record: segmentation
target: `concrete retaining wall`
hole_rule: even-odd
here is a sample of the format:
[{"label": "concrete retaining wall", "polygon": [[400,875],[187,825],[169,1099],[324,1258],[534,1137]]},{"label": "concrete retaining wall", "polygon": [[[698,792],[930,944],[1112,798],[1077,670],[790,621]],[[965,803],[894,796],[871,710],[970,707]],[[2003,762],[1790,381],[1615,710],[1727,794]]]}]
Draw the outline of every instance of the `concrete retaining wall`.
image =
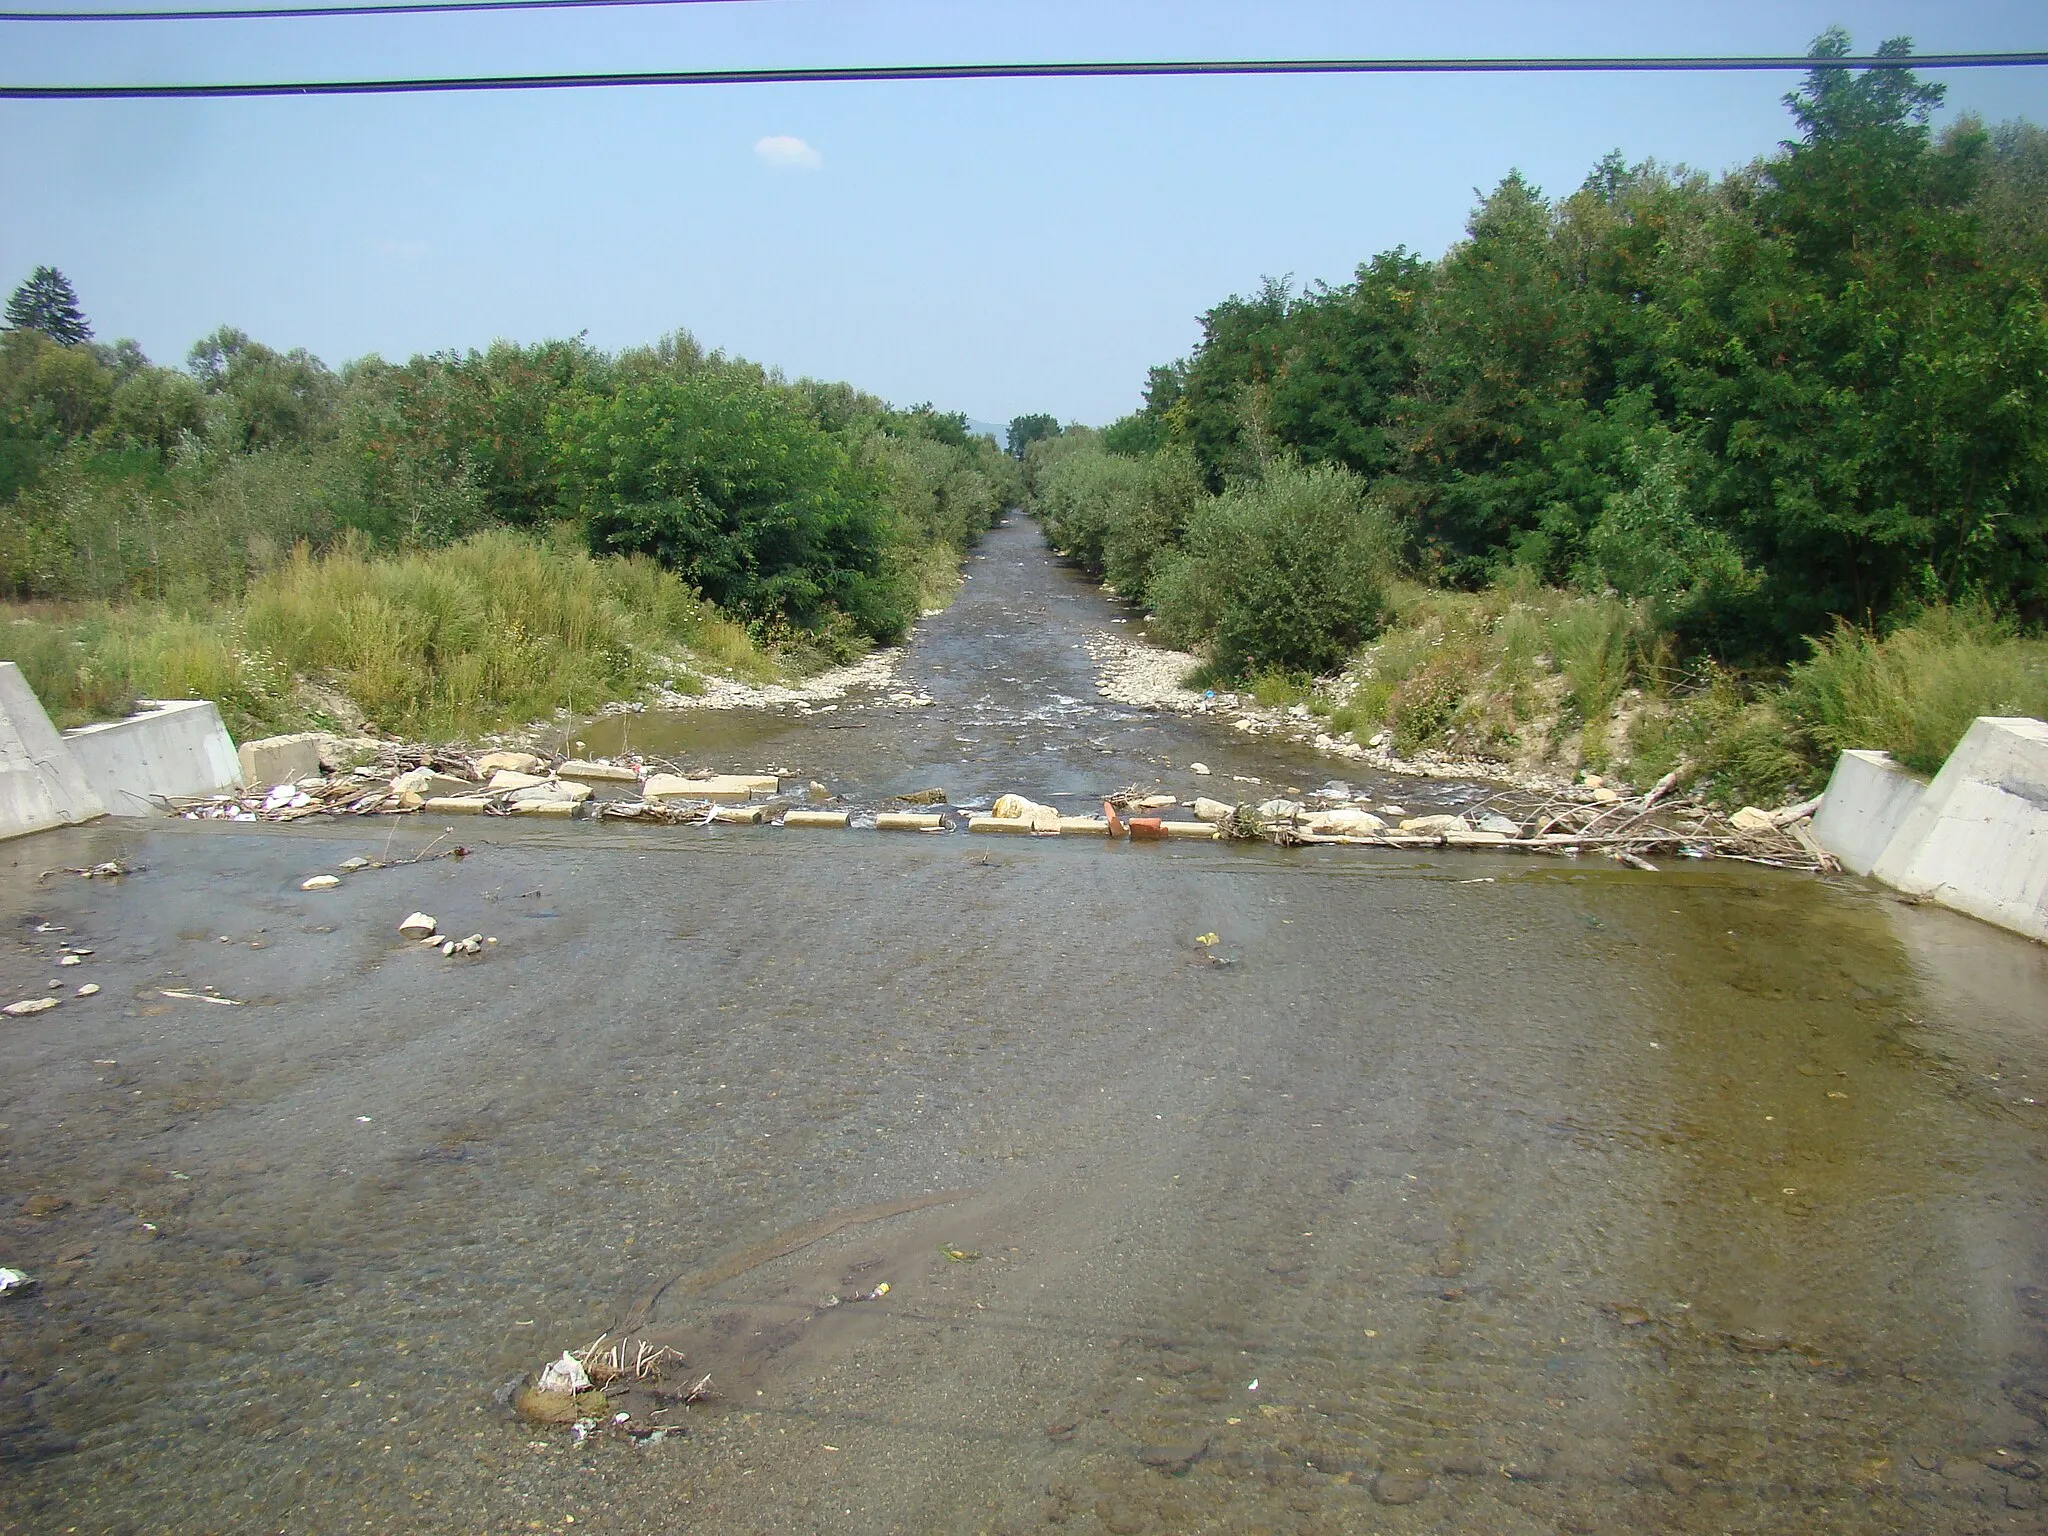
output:
[{"label": "concrete retaining wall", "polygon": [[15,662],[0,662],[0,839],[86,821],[105,814],[105,805],[55,729]]},{"label": "concrete retaining wall", "polygon": [[1883,752],[1851,749],[1840,756],[1812,825],[1812,836],[1849,871],[1868,876],[1908,816],[1919,806],[1927,787]]},{"label": "concrete retaining wall", "polygon": [[1876,879],[1910,894],[1920,895],[2039,940],[2048,940],[2048,723],[2025,718],[1980,717],[1897,830],[1871,871]]},{"label": "concrete retaining wall", "polygon": [[200,797],[242,787],[242,777],[236,750],[213,703],[206,701],[145,701],[140,712],[124,720],[82,727],[66,733],[62,739],[107,810],[115,815],[147,815],[161,812],[160,797]]}]

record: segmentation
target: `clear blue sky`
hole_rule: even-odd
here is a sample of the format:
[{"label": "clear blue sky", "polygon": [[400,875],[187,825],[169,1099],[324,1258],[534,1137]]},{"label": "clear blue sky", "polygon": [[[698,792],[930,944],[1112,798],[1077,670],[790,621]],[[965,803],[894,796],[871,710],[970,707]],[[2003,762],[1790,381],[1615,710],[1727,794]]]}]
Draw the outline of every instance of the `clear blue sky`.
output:
[{"label": "clear blue sky", "polygon": [[[846,379],[902,404],[928,398],[989,421],[1036,409],[1101,423],[1135,406],[1146,365],[1186,353],[1201,309],[1269,274],[1342,281],[1365,256],[1398,243],[1434,255],[1459,236],[1474,194],[1516,166],[1548,191],[1568,192],[1608,148],[1720,171],[1768,150],[1788,132],[1785,76],[1132,80],[741,87],[231,102],[0,104],[0,291],[46,262],[68,273],[102,339],[133,335],[160,362],[225,321],[277,346],[305,345],[329,361],[585,332],[609,349],[687,326],[704,342],[803,374]],[[2048,47],[2043,0],[1846,4],[1843,0],[1414,4],[1060,0],[767,0],[605,12],[192,24],[0,26],[0,74],[13,81],[197,80],[1108,57],[1799,52],[1831,21],[1850,27],[1860,52],[1903,32],[1924,52]],[[2048,122],[2048,69],[1949,75],[1949,109]]]}]

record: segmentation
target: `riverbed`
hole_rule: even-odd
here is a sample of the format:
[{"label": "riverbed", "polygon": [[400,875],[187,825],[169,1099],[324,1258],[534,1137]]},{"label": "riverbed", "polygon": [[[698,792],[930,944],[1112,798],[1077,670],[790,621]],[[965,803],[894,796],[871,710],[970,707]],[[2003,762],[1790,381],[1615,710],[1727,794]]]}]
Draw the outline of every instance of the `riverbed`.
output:
[{"label": "riverbed", "polygon": [[[448,848],[440,826],[360,820],[309,827],[112,823],[0,845],[0,992],[97,982],[102,993],[0,1028],[0,1257],[42,1283],[0,1306],[0,1525],[28,1531],[1389,1532],[2037,1532],[2048,1444],[2048,959],[2041,948],[1862,883],[1716,864],[1656,872],[1469,853],[474,821],[463,856],[361,871],[320,892],[299,884],[348,860]],[[957,802],[1006,791],[1084,799],[1127,784],[1306,786],[1346,777],[1367,801],[1456,805],[1484,786],[1380,781],[1219,723],[1104,700],[1085,636],[1125,615],[1049,560],[1027,524],[985,542],[958,604],[920,627],[891,690],[824,710],[633,716],[587,727],[592,752],[631,746],[726,768],[770,766],[866,798],[943,785]],[[512,1419],[495,1394],[543,1361],[628,1323],[679,1348],[715,1392],[658,1445],[574,1436]],[[475,962],[405,944],[395,927],[413,909],[498,940]],[[113,858],[132,872],[106,880],[61,873]]]}]

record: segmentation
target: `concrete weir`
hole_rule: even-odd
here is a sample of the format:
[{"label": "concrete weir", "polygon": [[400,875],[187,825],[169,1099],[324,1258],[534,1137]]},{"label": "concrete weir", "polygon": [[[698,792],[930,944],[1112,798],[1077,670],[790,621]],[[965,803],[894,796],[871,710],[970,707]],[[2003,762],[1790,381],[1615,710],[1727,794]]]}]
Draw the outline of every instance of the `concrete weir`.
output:
[{"label": "concrete weir", "polygon": [[1852,871],[1867,873],[1887,885],[2041,941],[2048,941],[2048,723],[2023,717],[1979,717],[1931,782],[1923,787],[1881,753],[1850,752],[1839,761],[1812,831],[1816,839]]},{"label": "concrete weir", "polygon": [[63,741],[109,812],[116,815],[151,815],[163,810],[159,798],[196,798],[242,787],[243,776],[237,751],[213,702],[199,701],[143,701],[138,712],[122,720],[79,727],[64,734]]},{"label": "concrete weir", "polygon": [[105,804],[51,722],[16,663],[0,661],[0,839],[92,820],[107,813]]}]

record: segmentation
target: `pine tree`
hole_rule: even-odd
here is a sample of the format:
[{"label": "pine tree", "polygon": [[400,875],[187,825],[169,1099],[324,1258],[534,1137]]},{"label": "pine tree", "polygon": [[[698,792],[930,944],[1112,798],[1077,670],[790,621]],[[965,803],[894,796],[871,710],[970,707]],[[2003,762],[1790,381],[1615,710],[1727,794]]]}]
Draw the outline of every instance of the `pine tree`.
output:
[{"label": "pine tree", "polygon": [[63,345],[76,345],[91,339],[93,332],[78,305],[76,293],[61,271],[49,266],[37,266],[26,282],[16,289],[8,301],[5,313],[6,324],[10,329],[38,331]]}]

